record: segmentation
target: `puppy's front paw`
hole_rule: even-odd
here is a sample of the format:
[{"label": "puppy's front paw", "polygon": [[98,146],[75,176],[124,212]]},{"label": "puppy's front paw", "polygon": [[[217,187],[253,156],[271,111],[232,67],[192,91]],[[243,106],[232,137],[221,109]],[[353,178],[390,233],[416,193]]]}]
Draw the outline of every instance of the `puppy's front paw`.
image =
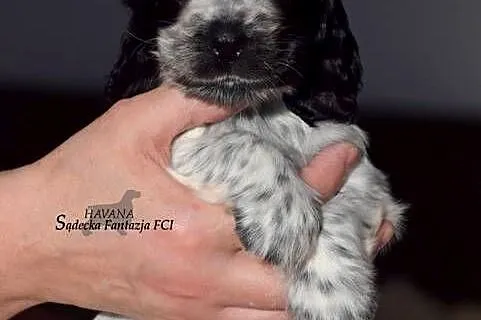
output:
[{"label": "puppy's front paw", "polygon": [[263,258],[268,262],[288,270],[296,270],[303,266],[311,255],[316,246],[321,227],[321,204],[306,190],[295,195],[286,189],[286,194],[279,197],[273,197],[269,202],[260,203],[236,202],[234,212],[236,223],[236,231],[246,249]]}]

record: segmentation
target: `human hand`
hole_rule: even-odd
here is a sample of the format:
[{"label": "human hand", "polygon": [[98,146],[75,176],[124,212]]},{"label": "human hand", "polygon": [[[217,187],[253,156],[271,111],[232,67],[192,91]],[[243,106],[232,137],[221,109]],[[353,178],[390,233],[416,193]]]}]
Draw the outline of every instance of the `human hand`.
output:
[{"label": "human hand", "polygon": [[[359,155],[357,149],[353,146],[345,143],[333,145],[319,153],[307,167],[303,169],[302,174],[305,181],[320,193],[324,201],[327,201],[334,196],[342,186],[352,167],[357,162],[356,160]],[[389,220],[383,220],[380,225],[376,233],[376,249],[374,253],[376,255],[391,241],[394,235],[394,225]]]},{"label": "human hand", "polygon": [[[0,216],[0,224],[10,226],[2,239],[0,253],[15,257],[14,268],[4,269],[9,278],[0,296],[8,296],[17,304],[2,314],[9,315],[25,306],[48,301],[71,304],[89,308],[109,311],[140,319],[287,319],[285,308],[285,290],[282,277],[276,270],[244,251],[234,232],[233,220],[224,206],[208,204],[195,197],[190,190],[173,179],[167,172],[170,160],[170,146],[173,139],[180,133],[190,128],[210,122],[221,120],[229,115],[227,111],[186,98],[175,90],[164,87],[119,103],[108,112],[37,163],[4,175],[0,188],[10,200],[8,208],[19,213],[13,217]],[[175,220],[175,228],[170,231],[145,231],[141,233],[129,232],[124,238],[113,232],[97,232],[86,238],[79,232],[65,233],[54,230],[56,215],[64,211],[70,219],[84,219],[85,207],[98,203],[112,203],[119,200],[128,188],[141,192],[141,197],[134,200],[135,217],[147,221],[163,218]],[[322,151],[302,173],[307,182],[328,198],[338,190],[351,166],[356,162],[356,150],[348,145],[341,144]]]}]

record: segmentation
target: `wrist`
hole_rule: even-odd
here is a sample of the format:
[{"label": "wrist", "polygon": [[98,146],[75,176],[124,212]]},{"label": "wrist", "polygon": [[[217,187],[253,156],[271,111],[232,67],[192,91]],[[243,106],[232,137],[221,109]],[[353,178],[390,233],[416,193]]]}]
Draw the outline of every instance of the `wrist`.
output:
[{"label": "wrist", "polygon": [[[130,284],[126,283],[122,268],[118,268],[107,258],[116,244],[109,244],[119,240],[113,235],[100,233],[94,237],[84,237],[81,232],[56,231],[57,215],[64,213],[72,220],[84,218],[85,205],[92,201],[83,195],[84,180],[70,171],[66,173],[60,161],[54,157],[49,156],[34,164],[12,171],[0,173],[0,228],[7,231],[0,233],[0,257],[9,257],[9,259],[0,259],[0,320],[8,318],[29,307],[46,302],[69,304],[92,309],[100,309],[115,312],[126,312],[131,310],[119,310],[119,305],[126,305],[130,301],[135,301]],[[111,296],[115,297],[114,302],[107,300]]]},{"label": "wrist", "polygon": [[0,173],[0,224],[2,231],[0,239],[0,287],[0,319],[7,318],[31,306],[44,302],[40,294],[41,272],[45,250],[38,224],[40,217],[38,213],[43,211],[44,202],[40,196],[45,185],[40,172],[35,169],[35,165],[30,165],[11,171]]},{"label": "wrist", "polygon": [[[57,162],[44,159],[36,163],[14,170],[0,173],[0,226],[2,230],[0,236],[0,297],[0,320],[6,319],[32,306],[46,302],[54,302],[84,306],[89,294],[89,271],[96,268],[91,263],[98,260],[92,258],[96,253],[94,249],[85,254],[84,242],[79,240],[79,235],[55,230],[56,217],[64,210],[81,213],[72,194],[75,194],[75,183],[71,183],[72,176],[65,176],[57,169]],[[74,188],[67,193],[65,190],[70,187]]]}]

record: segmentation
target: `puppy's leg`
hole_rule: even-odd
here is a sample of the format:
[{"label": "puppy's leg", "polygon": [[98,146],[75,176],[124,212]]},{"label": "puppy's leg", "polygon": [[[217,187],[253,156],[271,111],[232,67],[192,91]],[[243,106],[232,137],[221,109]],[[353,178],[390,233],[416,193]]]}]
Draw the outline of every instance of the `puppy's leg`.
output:
[{"label": "puppy's leg", "polygon": [[182,159],[186,163],[175,168],[179,172],[186,174],[195,173],[197,179],[209,184],[226,186],[227,198],[232,203],[236,225],[236,230],[245,248],[289,272],[305,264],[316,245],[321,226],[320,203],[316,194],[299,176],[300,169],[295,161],[291,159],[294,155],[253,134],[243,131],[233,132],[212,137],[212,141],[203,141],[203,145],[191,154],[181,149]]},{"label": "puppy's leg", "polygon": [[361,234],[365,249],[369,256],[373,259],[378,252],[378,245],[386,245],[386,243],[377,243],[377,234],[381,225],[384,221],[388,222],[392,225],[394,234],[390,242],[397,240],[401,237],[404,219],[403,215],[408,207],[392,197],[388,181],[385,175],[371,164],[368,159],[364,157],[360,163],[350,176],[340,193],[351,200],[345,200],[356,204],[356,215],[361,222]]},{"label": "puppy's leg", "polygon": [[[264,155],[264,161],[269,162],[262,168],[272,168],[272,172],[257,172],[249,170],[254,176],[237,182],[235,186],[230,186],[229,190],[233,190],[232,199],[235,210],[236,230],[244,246],[250,251],[260,256],[271,263],[279,266],[288,273],[296,273],[307,261],[313,253],[321,228],[322,218],[320,209],[322,205],[317,195],[299,176],[297,168],[281,158],[277,158],[274,151],[270,151],[268,156]],[[252,165],[256,166],[256,160],[253,160]]]},{"label": "puppy's leg", "polygon": [[285,269],[292,269],[304,263],[315,247],[321,226],[320,205],[317,195],[299,176],[297,162],[291,158],[301,156],[297,150],[283,150],[266,139],[248,131],[242,130],[228,132],[211,130],[199,140],[180,138],[174,147],[172,165],[177,174],[188,177],[205,185],[222,186],[226,189],[226,197],[233,209],[238,234],[245,247],[252,252]]},{"label": "puppy's leg", "polygon": [[290,310],[295,316],[295,320],[369,320],[374,317],[375,305],[374,268],[372,262],[374,253],[376,232],[383,219],[391,222],[398,236],[401,230],[402,216],[405,206],[395,201],[391,195],[384,175],[370,164],[365,157],[353,172],[337,196],[323,206],[323,229],[321,233],[315,254],[303,270],[292,277],[289,295]]},{"label": "puppy's leg", "polygon": [[[401,217],[404,207],[398,204],[392,199],[385,176],[371,164],[364,156],[356,168],[352,172],[344,186],[337,195],[323,206],[323,226],[314,256],[309,261],[302,271],[292,275],[289,293],[289,308],[295,320],[369,320],[374,317],[375,305],[374,269],[372,259],[375,250],[375,235],[383,218],[391,222],[399,234]],[[308,142],[306,154],[313,154],[327,145],[335,142],[348,141],[359,147],[363,151],[366,140],[362,131],[356,127],[330,123],[326,123],[317,128]]]},{"label": "puppy's leg", "polygon": [[323,229],[319,238],[315,254],[302,271],[293,275],[289,289],[289,309],[295,320],[369,320],[373,318],[375,307],[375,292],[373,280],[374,276],[373,266],[370,258],[365,250],[362,238],[359,219],[356,215],[355,208],[340,196],[333,199],[323,207]]},{"label": "puppy's leg", "polygon": [[[375,303],[373,277],[373,266],[364,246],[361,219],[357,212],[358,207],[363,208],[369,204],[363,202],[362,194],[356,193],[351,197],[340,194],[322,207],[322,232],[321,228],[321,205],[316,195],[299,176],[299,170],[284,152],[263,141],[250,141],[253,137],[239,136],[234,140],[242,143],[243,149],[250,145],[248,152],[233,153],[229,160],[235,162],[242,162],[240,171],[229,171],[226,181],[231,199],[237,210],[235,214],[237,231],[243,243],[248,250],[279,266],[286,274],[289,281],[289,309],[295,320],[372,320]],[[243,174],[240,180],[238,174]]]}]

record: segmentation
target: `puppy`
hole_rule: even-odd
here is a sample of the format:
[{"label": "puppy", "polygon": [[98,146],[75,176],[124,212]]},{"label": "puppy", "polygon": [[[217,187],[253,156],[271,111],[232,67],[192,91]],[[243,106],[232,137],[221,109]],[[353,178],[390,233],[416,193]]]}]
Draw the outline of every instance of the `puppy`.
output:
[{"label": "puppy", "polygon": [[[288,280],[289,312],[295,320],[366,320],[373,318],[375,309],[374,271],[372,262],[376,232],[383,218],[390,221],[399,235],[404,207],[392,198],[385,176],[370,163],[366,154],[366,135],[352,123],[357,109],[356,99],[360,86],[361,69],[356,41],[350,31],[345,11],[340,0],[179,0],[175,1],[125,0],[132,12],[129,30],[123,40],[122,54],[113,71],[106,91],[112,102],[147,90],[164,83],[177,87],[187,95],[229,108],[248,106],[243,111],[223,122],[195,129],[178,137],[173,145],[172,174],[183,183],[198,190],[201,197],[232,204],[237,233],[246,248],[282,270]],[[326,203],[299,177],[299,171],[323,148],[340,141],[347,141],[357,146],[363,155],[338,194]],[[203,185],[216,186],[216,200],[201,191]],[[106,314],[98,319],[114,319]]]}]

